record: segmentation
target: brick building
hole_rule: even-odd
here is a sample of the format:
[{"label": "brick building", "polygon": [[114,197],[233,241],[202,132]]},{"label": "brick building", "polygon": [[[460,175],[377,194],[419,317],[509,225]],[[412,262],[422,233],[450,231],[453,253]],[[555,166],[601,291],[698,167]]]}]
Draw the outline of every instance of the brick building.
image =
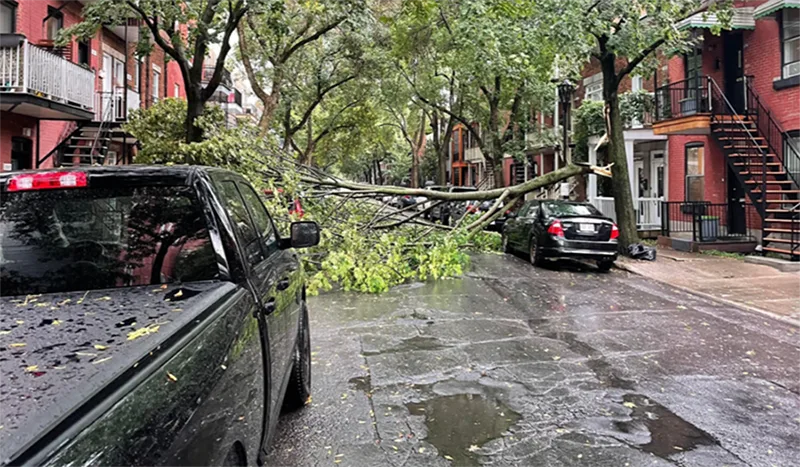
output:
[{"label": "brick building", "polygon": [[[708,29],[718,21],[713,15],[692,17],[678,26],[692,31],[700,42],[692,53],[670,59],[666,80],[657,92],[657,121],[654,127],[655,133],[668,136],[668,166],[669,234],[677,239],[684,230],[690,230],[694,240],[697,236],[697,226],[691,227],[695,214],[701,212],[702,222],[717,240],[761,242],[766,250],[800,257],[800,251],[797,247],[800,230],[792,231],[798,214],[790,209],[798,203],[800,172],[800,0],[770,0],[762,1],[736,2],[732,29],[716,36]],[[707,204],[701,208],[687,207],[690,203]]]},{"label": "brick building", "polygon": [[111,164],[130,162],[135,152],[135,140],[120,129],[130,110],[151,105],[155,100],[167,97],[185,97],[184,85],[177,64],[166,60],[162,49],[155,47],[149,56],[137,59],[134,53],[139,31],[139,21],[131,17],[126,25],[101,28],[95,36],[86,42],[72,41],[65,47],[55,47],[54,40],[60,30],[80,22],[84,1],[28,0],[0,2],[0,133],[0,170],[43,168],[84,162]]}]

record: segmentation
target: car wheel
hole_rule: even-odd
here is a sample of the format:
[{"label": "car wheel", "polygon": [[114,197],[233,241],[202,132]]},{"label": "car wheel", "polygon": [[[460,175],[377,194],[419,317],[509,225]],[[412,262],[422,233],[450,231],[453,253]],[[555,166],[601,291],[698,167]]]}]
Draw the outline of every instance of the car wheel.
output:
[{"label": "car wheel", "polygon": [[306,403],[311,393],[311,357],[310,334],[308,319],[308,312],[305,303],[302,308],[301,324],[297,342],[293,355],[293,364],[289,384],[287,388],[283,404],[283,409],[287,411],[294,411],[303,407]]},{"label": "car wheel", "polygon": [[603,260],[597,262],[597,266],[600,271],[604,272],[608,272],[612,267],[615,261],[611,260]]},{"label": "car wheel", "polygon": [[538,241],[536,237],[531,237],[529,244],[529,251],[530,259],[531,263],[535,266],[541,266],[544,259],[541,251],[538,247]]}]

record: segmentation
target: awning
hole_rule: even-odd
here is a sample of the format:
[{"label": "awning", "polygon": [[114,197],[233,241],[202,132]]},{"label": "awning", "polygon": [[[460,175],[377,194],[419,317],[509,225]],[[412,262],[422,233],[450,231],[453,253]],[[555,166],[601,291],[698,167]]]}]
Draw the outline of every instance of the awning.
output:
[{"label": "awning", "polygon": [[[676,24],[677,29],[681,30],[699,28],[710,28],[721,25],[715,13],[709,12],[702,12],[694,15]],[[733,9],[733,16],[731,20],[731,29],[755,29],[754,7],[743,7]],[[800,1],[800,0],[784,0],[787,1]]]},{"label": "awning", "polygon": [[786,8],[800,8],[800,0],[770,0],[755,8],[754,14],[754,18],[757,19],[770,15],[779,10]]}]

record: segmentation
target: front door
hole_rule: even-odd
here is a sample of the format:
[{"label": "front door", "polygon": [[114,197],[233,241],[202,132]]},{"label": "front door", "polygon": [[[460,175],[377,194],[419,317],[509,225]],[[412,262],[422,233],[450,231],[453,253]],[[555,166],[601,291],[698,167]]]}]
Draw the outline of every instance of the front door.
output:
[{"label": "front door", "polygon": [[[651,167],[650,184],[650,197],[659,200],[663,200],[665,196],[665,176],[664,153],[660,151],[651,151],[651,159],[650,163]],[[657,201],[652,201],[650,214],[652,223],[659,226],[661,222],[661,214],[660,203]]]},{"label": "front door", "polygon": [[744,81],[743,46],[743,40],[741,32],[725,32],[724,37],[724,82],[725,94],[736,112],[740,114],[744,113],[745,95]]},{"label": "front door", "polygon": [[745,209],[746,195],[743,186],[730,166],[727,167],[728,217],[728,226],[729,234],[746,234],[746,224]]},{"label": "front door", "polygon": [[21,137],[12,137],[11,160],[11,171],[32,169],[32,160],[33,156],[32,147],[32,142],[30,139]]}]

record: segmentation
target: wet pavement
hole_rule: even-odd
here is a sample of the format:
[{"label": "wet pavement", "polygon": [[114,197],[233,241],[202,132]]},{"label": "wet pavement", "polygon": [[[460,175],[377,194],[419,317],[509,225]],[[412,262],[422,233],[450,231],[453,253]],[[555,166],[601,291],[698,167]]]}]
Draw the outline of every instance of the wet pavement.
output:
[{"label": "wet pavement", "polygon": [[790,325],[681,292],[646,278],[618,270],[606,274],[574,262],[544,269],[531,267],[525,260],[509,256],[487,255],[473,257],[471,270],[464,278],[403,286],[381,296],[333,293],[311,299],[313,366],[313,403],[299,412],[281,417],[267,465],[442,466],[455,465],[724,466],[787,466],[800,464],[800,330]]}]

